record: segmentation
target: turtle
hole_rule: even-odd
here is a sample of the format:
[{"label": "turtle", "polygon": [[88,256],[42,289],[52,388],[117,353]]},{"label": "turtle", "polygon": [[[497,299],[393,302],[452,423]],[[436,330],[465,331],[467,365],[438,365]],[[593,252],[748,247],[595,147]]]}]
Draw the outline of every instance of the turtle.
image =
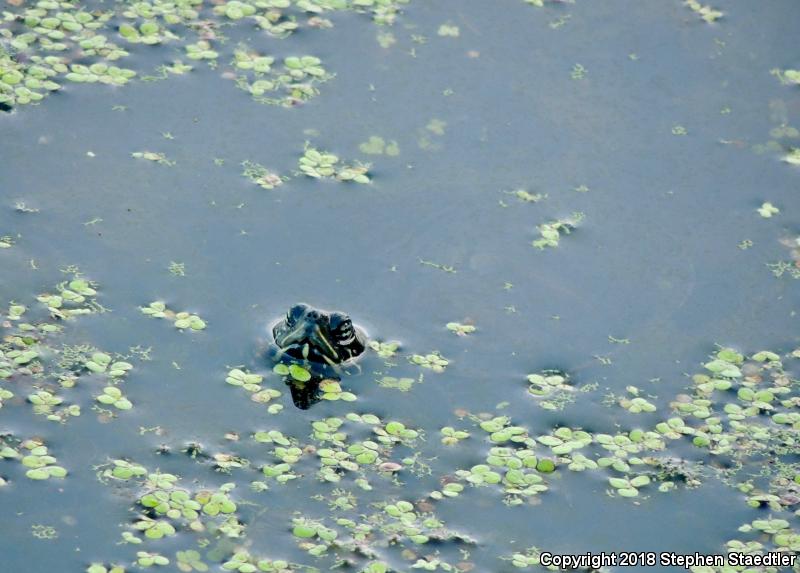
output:
[{"label": "turtle", "polygon": [[283,318],[273,325],[272,332],[275,343],[282,353],[294,359],[333,366],[345,363],[354,359],[363,353],[367,344],[366,334],[354,325],[349,316],[342,312],[321,310],[304,303],[299,303],[292,306]]}]

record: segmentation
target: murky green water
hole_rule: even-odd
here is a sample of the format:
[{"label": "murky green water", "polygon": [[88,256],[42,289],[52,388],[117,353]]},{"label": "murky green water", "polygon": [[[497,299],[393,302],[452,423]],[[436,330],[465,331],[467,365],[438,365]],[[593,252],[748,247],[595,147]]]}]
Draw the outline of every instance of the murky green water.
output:
[{"label": "murky green water", "polygon": [[[440,558],[439,571],[517,571],[510,557],[531,547],[558,553],[626,551],[724,552],[728,540],[760,541],[751,551],[799,551],[797,504],[790,481],[800,475],[797,363],[796,270],[800,168],[785,160],[799,144],[800,88],[773,71],[797,68],[796,36],[800,7],[796,2],[716,1],[724,17],[709,24],[683,2],[547,2],[540,8],[519,0],[413,2],[400,7],[393,25],[373,23],[370,12],[323,11],[332,27],[316,29],[297,6],[282,10],[300,25],[287,39],[273,38],[245,19],[230,21],[205,7],[197,20],[216,20],[216,64],[188,60],[182,45],[199,40],[195,30],[173,24],[180,37],[156,46],[129,44],[116,32],[125,3],[89,2],[90,9],[117,11],[105,34],[132,54],[116,63],[139,72],[125,87],[67,82],[37,105],[18,105],[0,117],[0,233],[11,245],[1,250],[1,299],[28,306],[23,318],[4,312],[5,355],[25,345],[40,353],[30,364],[14,364],[0,387],[14,393],[0,408],[0,433],[20,457],[0,459],[1,571],[83,571],[94,562],[138,572],[137,551],[158,553],[171,561],[152,570],[192,571],[176,554],[191,549],[215,572],[238,551],[321,570],[382,571],[375,561],[402,572]],[[297,301],[345,311],[375,340],[400,342],[399,354],[386,360],[370,350],[340,382],[357,401],[323,401],[299,411],[266,356],[270,324]],[[395,475],[364,462],[332,484],[318,479],[320,442],[310,423],[351,412],[399,421],[424,436],[383,450],[379,460],[404,465]],[[676,415],[697,431],[618,458],[683,458],[700,476],[695,484],[660,476],[652,462],[571,472],[575,452],[560,454],[535,439],[563,426],[592,434],[579,451],[592,461],[607,455],[596,436],[646,430]],[[113,459],[176,475],[190,495],[231,482],[238,531],[214,531],[223,518],[204,516],[203,531],[191,531],[189,520],[160,517],[138,503],[153,484],[101,476]],[[315,55],[333,77],[318,85],[319,94],[294,107],[261,104],[231,81],[233,52],[244,45],[279,62],[286,56]],[[527,447],[558,466],[541,474],[549,489],[534,495],[515,494],[501,483],[474,487],[455,472],[485,463],[491,447]],[[74,277],[76,270],[94,283],[102,312],[56,321],[35,297]],[[465,537],[416,543],[392,528],[384,504],[406,499]],[[73,389],[59,383],[65,345],[89,345],[133,366],[120,380],[87,371],[81,360]],[[370,163],[368,184],[309,178],[297,169],[306,145],[339,155],[341,164]],[[734,387],[703,394],[693,378],[722,346],[749,356],[768,349],[776,359],[746,361],[739,374],[717,374]],[[254,432],[278,430],[304,451],[285,485],[263,476],[276,445],[254,441]],[[22,440],[41,439],[69,474],[40,481],[27,479]],[[308,553],[291,520],[302,516],[338,530],[340,538],[320,558]],[[265,376],[261,386],[280,390],[273,413],[224,379],[236,367]],[[201,332],[182,331],[139,310],[154,301],[197,314],[208,324]],[[571,389],[553,393],[554,410],[530,393],[526,375],[551,369],[567,372]],[[28,395],[47,389],[82,410],[60,422],[35,413]],[[494,440],[478,424],[499,415],[528,432],[530,443]],[[241,174],[247,160],[288,178],[275,189],[264,189]],[[608,479],[640,475],[652,479],[633,499],[618,495]],[[144,516],[173,524],[175,534],[150,540],[134,527]],[[134,408],[121,411],[96,401],[104,386],[118,384]],[[678,394],[711,401],[712,422],[677,408]],[[20,341],[20,322],[61,324],[63,332]],[[152,82],[141,79],[176,58],[195,69]],[[753,408],[742,423],[770,427],[766,436],[738,424],[724,404],[737,401]],[[373,525],[373,531],[353,547],[339,517]],[[715,435],[715,416],[737,446],[704,446],[697,433]],[[408,359],[435,351],[451,362],[439,374]],[[740,532],[740,525],[770,518],[787,520],[781,531]],[[350,441],[374,439],[370,424],[345,423]],[[246,466],[221,473],[208,456],[230,454]],[[471,434],[455,445],[443,445],[439,430],[447,425]],[[633,414],[626,409],[636,390],[657,410]],[[769,402],[742,398],[741,387],[772,388]],[[428,497],[450,481],[466,486],[455,498]],[[386,376],[413,379],[407,393],[378,383]],[[459,337],[445,327],[451,322],[476,325],[475,332]],[[747,498],[760,492],[781,498],[752,508]],[[531,246],[555,227],[558,246]],[[132,157],[138,151],[164,154],[166,164]],[[20,63],[39,51],[8,49]],[[350,496],[354,508],[330,505],[335,498]],[[203,449],[194,459],[184,451],[191,443]],[[124,543],[123,531],[145,540]],[[0,29],[17,30],[10,15]]]}]

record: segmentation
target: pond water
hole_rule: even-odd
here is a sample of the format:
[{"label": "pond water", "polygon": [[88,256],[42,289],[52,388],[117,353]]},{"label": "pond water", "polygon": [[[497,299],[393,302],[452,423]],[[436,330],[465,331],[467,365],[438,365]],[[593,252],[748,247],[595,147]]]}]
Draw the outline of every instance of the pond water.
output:
[{"label": "pond water", "polygon": [[[800,488],[797,299],[800,79],[796,43],[800,3],[782,0],[763,5],[739,0],[642,2],[422,0],[184,2],[7,2],[0,28],[0,96],[12,94],[0,116],[0,248],[3,344],[0,348],[0,550],[4,571],[329,571],[539,571],[537,552],[670,551],[682,554],[800,552]],[[271,324],[297,302],[347,312],[374,342],[398,342],[393,356],[371,350],[339,373],[326,398],[299,410],[269,354]],[[29,106],[15,88],[14,73],[32,79],[37,62],[60,88]],[[103,62],[138,72],[125,86],[91,83],[107,70],[58,67]],[[85,42],[100,35],[130,54],[116,59],[108,44],[93,55]],[[182,310],[201,317],[200,328],[174,328]],[[337,438],[318,424],[332,416],[345,421]],[[172,513],[147,501],[156,494],[173,495]],[[328,177],[315,150],[339,156]],[[160,319],[141,312],[154,301],[166,304]],[[248,389],[236,376],[261,375]],[[446,426],[470,434],[447,440]]]}]

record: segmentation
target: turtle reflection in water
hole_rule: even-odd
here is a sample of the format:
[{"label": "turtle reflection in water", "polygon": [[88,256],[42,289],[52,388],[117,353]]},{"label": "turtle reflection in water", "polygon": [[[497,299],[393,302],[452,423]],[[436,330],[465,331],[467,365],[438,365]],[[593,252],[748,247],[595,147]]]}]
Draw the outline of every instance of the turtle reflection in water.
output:
[{"label": "turtle reflection in water", "polygon": [[287,379],[295,405],[305,410],[318,400],[319,382],[325,378],[339,380],[337,375],[345,364],[362,354],[366,347],[366,335],[354,325],[348,315],[340,312],[328,312],[300,303],[291,307],[284,318],[273,326],[272,333],[278,349],[277,358],[282,361],[301,362],[310,367],[311,379],[305,382]]}]

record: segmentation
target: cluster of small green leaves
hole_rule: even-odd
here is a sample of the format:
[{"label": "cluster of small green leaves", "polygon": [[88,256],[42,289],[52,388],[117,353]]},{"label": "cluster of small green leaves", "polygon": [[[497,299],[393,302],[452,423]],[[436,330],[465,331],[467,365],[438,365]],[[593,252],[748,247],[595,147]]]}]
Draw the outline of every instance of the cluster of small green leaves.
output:
[{"label": "cluster of small green leaves", "polygon": [[543,251],[546,248],[554,248],[558,246],[562,235],[569,235],[584,218],[583,213],[576,212],[571,217],[567,218],[553,220],[542,224],[537,227],[541,237],[532,242],[532,246]]},{"label": "cluster of small green leaves", "polygon": [[[320,15],[333,9],[371,13],[378,24],[392,24],[405,0],[232,0],[209,6],[201,0],[143,0],[118,4],[106,10],[88,10],[71,2],[56,0],[40,0],[30,5],[14,2],[0,16],[0,108],[41,102],[47,94],[60,88],[63,81],[123,85],[136,76],[137,71],[108,63],[132,56],[124,46],[182,43],[188,60],[206,60],[214,66],[220,55],[212,41],[221,40],[214,31],[218,26],[248,20],[275,37],[285,38],[299,27],[297,15],[309,14],[308,28],[331,27],[333,23]],[[286,57],[282,70],[269,74],[269,80],[254,78],[252,83],[243,75],[237,83],[260,101],[287,106],[296,105],[318,94],[316,86],[332,77],[313,56]],[[183,73],[192,68],[177,60],[174,67],[160,66],[161,76],[143,76],[152,79],[166,78],[169,72]],[[235,62],[237,69],[248,69],[238,66],[239,55]],[[267,97],[267,92],[280,91]],[[264,81],[273,84],[268,89]]]},{"label": "cluster of small green leaves", "polygon": [[507,495],[507,503],[514,505],[521,503],[523,498],[536,495],[549,489],[541,474],[550,473],[556,469],[552,459],[538,457],[535,451],[536,441],[529,436],[525,428],[518,426],[512,426],[508,417],[501,416],[479,422],[481,429],[489,434],[488,438],[496,446],[491,448],[484,463],[475,465],[468,469],[459,469],[454,473],[457,480],[446,483],[442,489],[431,493],[433,499],[458,496],[463,490],[463,482],[476,487],[499,485]]},{"label": "cluster of small green leaves", "polygon": [[57,464],[57,459],[51,455],[48,448],[40,438],[33,438],[19,442],[10,436],[0,436],[0,460],[8,459],[19,460],[26,469],[26,477],[33,480],[46,480],[50,478],[65,478],[68,472],[65,468]]},{"label": "cluster of small green leaves", "polygon": [[370,179],[368,175],[369,165],[356,162],[350,165],[342,164],[339,157],[329,152],[322,152],[306,143],[304,154],[300,159],[298,164],[301,172],[307,176],[317,179],[330,179],[334,178],[340,181],[350,181],[358,183],[369,183]]},{"label": "cluster of small green leaves", "polygon": [[122,536],[125,542],[137,545],[147,541],[175,535],[179,527],[196,532],[208,532],[223,537],[239,537],[245,527],[236,518],[237,506],[230,495],[236,484],[227,482],[216,489],[192,489],[181,487],[179,477],[170,473],[150,472],[139,464],[125,460],[113,460],[99,470],[98,476],[104,483],[115,482],[131,482],[141,487],[142,491],[137,500],[138,519],[130,526],[133,531],[125,531]]},{"label": "cluster of small green leaves", "polygon": [[656,411],[656,406],[640,395],[640,389],[634,386],[627,386],[626,389],[629,395],[619,398],[619,405],[632,413],[651,413]]},{"label": "cluster of small green leaves", "polygon": [[465,336],[472,333],[476,331],[477,327],[473,325],[469,324],[464,324],[457,322],[450,322],[446,324],[446,328],[450,331],[459,336]]},{"label": "cluster of small green leaves", "polygon": [[[417,510],[412,503],[403,500],[392,503],[383,503],[382,510],[370,515],[361,515],[359,521],[341,517],[336,519],[334,525],[327,525],[322,521],[299,516],[293,519],[293,535],[297,538],[299,547],[314,556],[326,555],[330,552],[335,552],[339,558],[355,557],[354,553],[362,554],[367,542],[371,545],[390,545],[400,549],[418,548],[429,543],[436,544],[454,543],[459,544],[470,544],[474,542],[464,535],[449,529],[433,513]],[[384,564],[368,563],[363,571],[387,571]]]},{"label": "cluster of small green leaves", "polygon": [[800,70],[790,69],[774,69],[770,72],[777,77],[782,84],[787,85],[800,85]]},{"label": "cluster of small green leaves", "polygon": [[[535,566],[544,568],[550,570],[558,570],[558,567],[551,565],[547,567],[542,566],[540,558],[541,554],[541,550],[534,546],[515,552],[509,556],[501,557],[501,560],[510,561],[513,566],[521,569]],[[530,2],[533,0],[526,0]]]},{"label": "cluster of small green leaves", "polygon": [[[17,11],[5,10],[2,15],[3,25],[0,31],[0,104],[10,107],[40,102],[48,93],[59,89],[61,80],[122,85],[136,75],[134,71],[106,63],[128,56],[128,52],[110,41],[107,35],[113,15],[111,11],[86,11],[70,2],[51,0],[41,0],[30,6],[23,6]],[[94,59],[98,61],[84,64],[72,63],[69,59],[73,53],[80,53],[83,60]]]},{"label": "cluster of small green leaves", "polygon": [[400,348],[400,343],[396,341],[388,341],[384,342],[376,340],[369,340],[369,347],[377,353],[381,358],[390,358],[394,357]]},{"label": "cluster of small green leaves", "polygon": [[205,329],[206,325],[205,321],[195,314],[184,311],[177,313],[167,308],[165,303],[161,301],[156,301],[151,303],[146,307],[139,307],[142,313],[153,318],[165,318],[172,321],[175,328],[181,330],[188,329],[192,331],[197,331]]},{"label": "cluster of small green leaves", "polygon": [[399,147],[397,142],[393,140],[387,142],[381,136],[370,136],[366,142],[359,144],[359,149],[362,153],[370,155],[378,155],[397,156],[400,152]]},{"label": "cluster of small green leaves", "polygon": [[255,557],[245,550],[240,550],[235,553],[227,560],[222,565],[222,569],[226,571],[235,571],[239,573],[255,573],[259,572],[270,573],[289,573],[300,570],[305,569],[303,566],[283,560],[277,560]]},{"label": "cluster of small green leaves", "polygon": [[712,23],[721,18],[724,14],[724,13],[707,5],[703,5],[697,0],[685,0],[684,4],[687,6],[703,20],[708,23]]},{"label": "cluster of small green leaves", "polygon": [[241,48],[235,52],[232,64],[239,75],[235,78],[237,87],[251,94],[254,100],[260,103],[292,107],[305,102],[319,95],[318,86],[332,79],[334,76],[325,70],[320,59],[311,55],[285,57],[281,67],[272,66],[275,62],[273,57],[261,55]]},{"label": "cluster of small green leaves", "polygon": [[[692,428],[694,446],[708,449],[709,453],[730,455],[744,462],[760,452],[772,451],[789,452],[795,443],[791,431],[800,430],[800,415],[797,410],[800,399],[797,394],[797,386],[785,371],[779,355],[768,351],[758,352],[747,359],[733,349],[722,348],[704,366],[706,372],[693,376],[694,390],[692,395],[680,395],[672,405],[683,419],[696,423]],[[722,411],[716,414],[715,409],[721,407]]]},{"label": "cluster of small green leaves", "polygon": [[44,293],[37,296],[38,301],[45,304],[53,317],[61,319],[67,319],[82,315],[93,314],[105,310],[95,299],[97,284],[76,276],[72,280],[59,283],[56,287],[57,293]]},{"label": "cluster of small green leaves", "polygon": [[[392,472],[403,466],[391,461],[396,447],[401,445],[413,449],[421,433],[397,421],[384,422],[377,415],[348,413],[344,419],[334,417],[312,422],[313,437],[324,446],[315,450],[320,461],[319,478],[327,482],[338,483],[347,472],[354,472],[358,477],[355,483],[363,488],[368,489],[364,472],[368,469],[380,472]],[[343,430],[346,423],[366,426],[372,431],[371,439],[357,440],[350,440],[350,436]]]},{"label": "cluster of small green leaves", "polygon": [[[78,376],[92,376],[105,383],[105,388],[96,399],[100,404],[113,406],[120,411],[130,409],[133,405],[122,394],[119,386],[133,366],[121,356],[113,357],[88,345],[58,348],[50,337],[61,333],[62,327],[56,324],[58,320],[105,310],[95,299],[97,285],[79,277],[57,284],[56,290],[59,294],[42,294],[36,298],[46,306],[49,316],[47,320],[34,324],[25,321],[24,316],[28,310],[26,306],[14,303],[9,305],[8,321],[4,323],[6,333],[0,346],[0,380],[11,378],[33,382],[33,387],[27,396],[27,401],[32,405],[34,413],[56,422],[65,422],[70,418],[81,414],[80,404],[68,403],[59,391],[75,387]],[[14,395],[10,392],[0,388],[0,403]]]},{"label": "cluster of small green leaves", "polygon": [[153,162],[169,167],[175,166],[176,162],[167,158],[165,154],[160,152],[146,151],[131,152],[131,156],[136,159],[140,159]]},{"label": "cluster of small green leaves", "polygon": [[68,69],[67,65],[62,62],[61,58],[50,56],[28,65],[16,61],[0,44],[0,106],[12,107],[16,105],[22,105],[39,102],[50,92],[60,89],[60,85],[52,79],[60,73],[66,73]]},{"label": "cluster of small green leaves", "polygon": [[295,16],[282,11],[292,6],[292,0],[251,0],[247,1],[229,0],[214,7],[215,14],[225,16],[228,20],[235,21],[246,19],[252,20],[257,25],[271,35],[280,38],[285,38],[298,28]]},{"label": "cluster of small green leaves", "polygon": [[257,163],[247,160],[242,163],[244,169],[242,175],[263,189],[273,189],[288,180],[288,177],[283,177],[271,171],[265,167]]},{"label": "cluster of small green leaves", "polygon": [[548,410],[560,410],[564,408],[566,404],[574,400],[575,387],[571,385],[569,375],[564,372],[555,370],[546,370],[541,372],[528,375],[527,380],[529,384],[528,391],[531,395],[537,398],[536,403],[542,408]]},{"label": "cluster of small green leaves", "polygon": [[[70,404],[59,410],[55,409],[65,401],[63,397],[56,395],[46,390],[38,390],[28,395],[27,399],[33,406],[34,414],[46,416],[49,421],[65,422],[71,416],[79,416],[81,412],[78,404]],[[0,397],[2,397],[2,392],[0,392]]]},{"label": "cluster of small green leaves", "polygon": [[124,566],[120,565],[113,565],[107,566],[101,563],[92,563],[86,568],[86,573],[125,573]]},{"label": "cluster of small green leaves", "polygon": [[440,373],[444,372],[450,361],[444,357],[437,351],[434,351],[425,355],[414,354],[409,357],[409,360],[414,364],[431,370],[434,372]]},{"label": "cluster of small green leaves", "polygon": [[[238,368],[234,368],[229,371],[226,377],[226,383],[235,386],[240,387],[251,393],[251,400],[258,403],[267,404],[275,398],[281,396],[281,392],[273,388],[265,388],[261,386],[264,379],[262,375],[253,373]],[[279,413],[283,407],[278,404],[269,404],[268,409],[269,413]]]},{"label": "cluster of small green leaves", "polygon": [[328,11],[335,11],[349,10],[361,13],[371,13],[375,23],[382,25],[393,25],[402,6],[408,4],[410,0],[294,0],[297,8],[307,13],[318,15]]},{"label": "cluster of small green leaves", "polygon": [[[285,484],[303,476],[294,472],[293,466],[299,462],[304,454],[303,450],[299,447],[296,439],[287,437],[281,432],[277,430],[255,432],[253,437],[258,443],[277,444],[272,453],[277,463],[265,464],[261,467],[262,474],[269,479],[273,479],[280,484]],[[268,489],[268,483],[261,482],[254,487],[259,490]]]}]

